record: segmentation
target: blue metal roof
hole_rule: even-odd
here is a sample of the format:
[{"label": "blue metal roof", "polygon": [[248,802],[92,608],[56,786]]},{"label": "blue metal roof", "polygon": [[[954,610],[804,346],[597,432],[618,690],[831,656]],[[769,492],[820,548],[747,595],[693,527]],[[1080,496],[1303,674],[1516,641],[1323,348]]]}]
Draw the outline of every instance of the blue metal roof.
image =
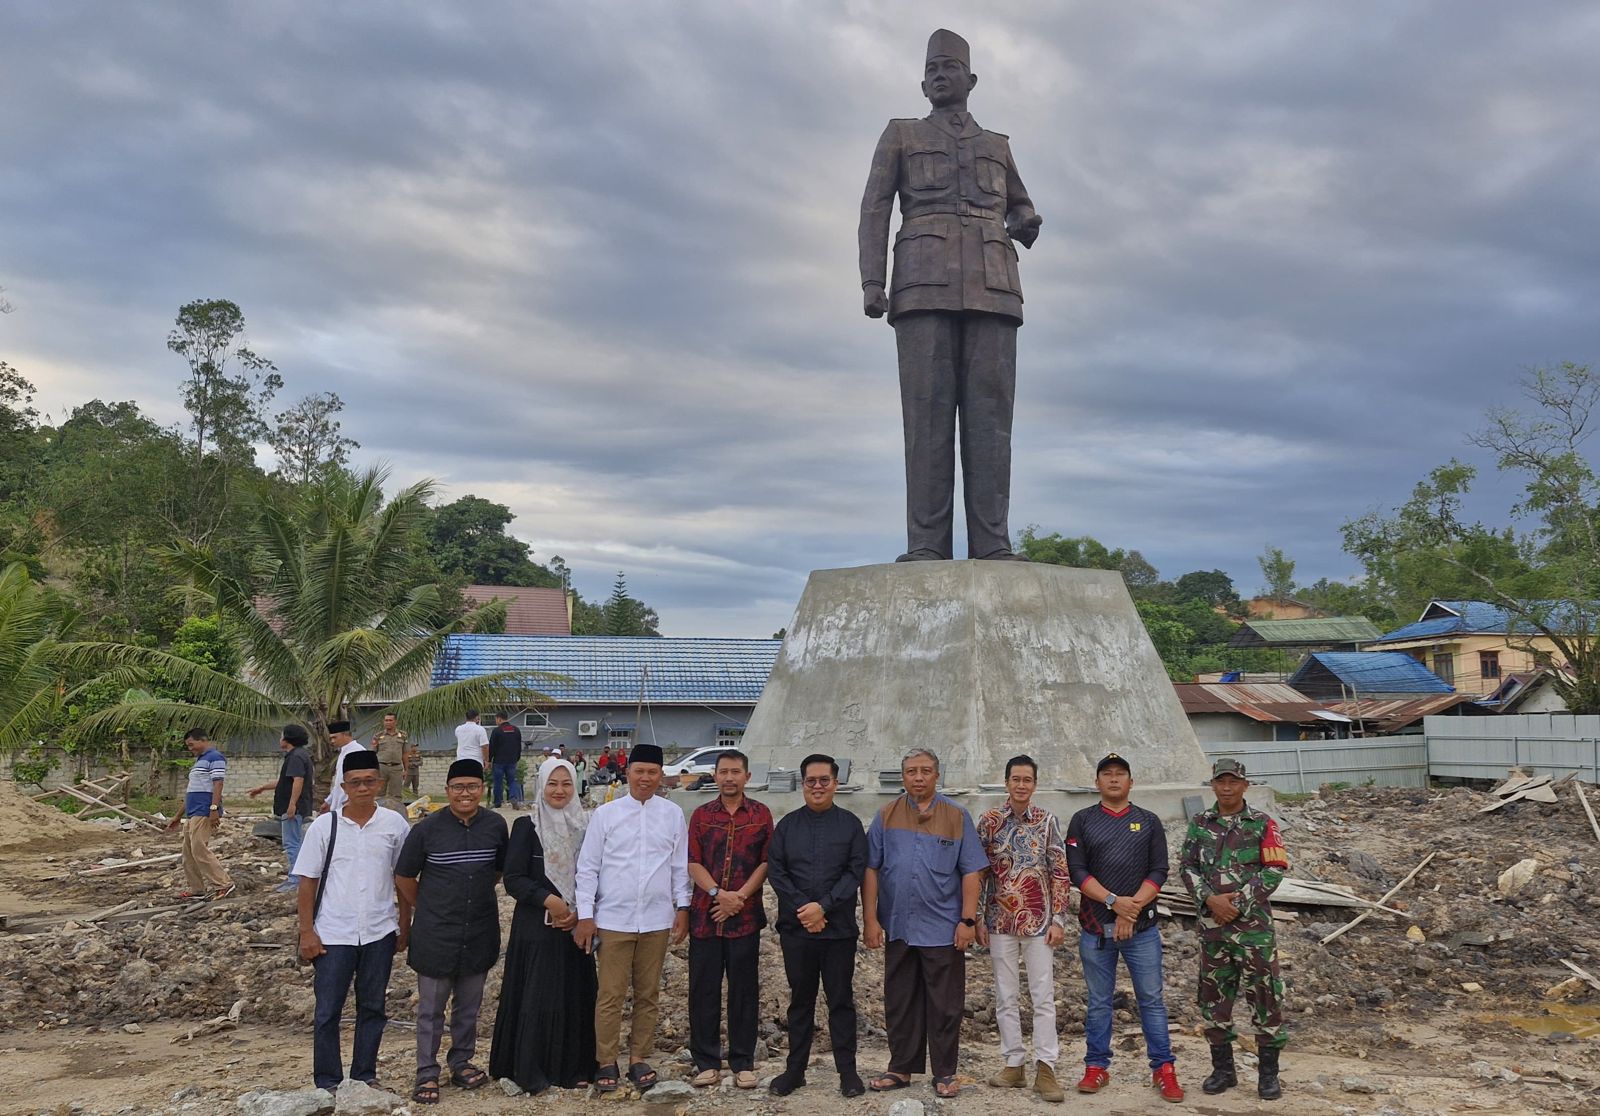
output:
[{"label": "blue metal roof", "polygon": [[1455,690],[1406,652],[1383,652],[1317,652],[1310,654],[1288,681],[1293,686],[1315,670],[1317,664],[1359,692],[1378,693],[1451,693]]},{"label": "blue metal roof", "polygon": [[[1506,610],[1486,602],[1467,600],[1437,600],[1431,602],[1417,621],[1385,634],[1374,643],[1435,639],[1450,635],[1478,633],[1497,634],[1533,634],[1537,630],[1525,619],[1514,621]],[[1546,622],[1559,629],[1595,628],[1597,619],[1593,606],[1580,608],[1563,601],[1525,601],[1530,611],[1544,616]]]},{"label": "blue metal roof", "polygon": [[568,676],[571,684],[535,683],[536,688],[565,704],[630,704],[639,701],[643,677],[645,701],[657,703],[757,703],[781,647],[780,640],[563,636],[458,635],[450,637],[435,662],[431,683],[436,686],[500,671],[535,671]]}]

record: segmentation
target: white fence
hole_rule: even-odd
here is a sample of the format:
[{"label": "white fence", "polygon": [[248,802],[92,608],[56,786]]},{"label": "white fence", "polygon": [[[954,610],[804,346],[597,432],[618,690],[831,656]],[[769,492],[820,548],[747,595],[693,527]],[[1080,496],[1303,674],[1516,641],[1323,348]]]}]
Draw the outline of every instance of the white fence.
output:
[{"label": "white fence", "polygon": [[1382,738],[1296,742],[1223,742],[1201,743],[1209,758],[1231,757],[1240,759],[1252,781],[1268,783],[1277,791],[1288,793],[1310,793],[1327,783],[1368,784],[1409,787],[1426,787],[1429,772],[1427,740],[1421,736],[1398,736]]},{"label": "white fence", "polygon": [[1531,773],[1545,773],[1560,777],[1575,773],[1584,781],[1600,783],[1600,716],[1549,713],[1482,717],[1433,716],[1425,718],[1429,771],[1432,776],[1478,779],[1498,779],[1513,765]]},{"label": "white fence", "polygon": [[1251,778],[1287,793],[1308,793],[1327,783],[1425,787],[1429,778],[1502,779],[1510,767],[1560,777],[1573,774],[1588,782],[1600,783],[1600,716],[1552,713],[1485,717],[1433,716],[1425,718],[1423,734],[1333,741],[1283,742],[1202,742],[1208,758],[1237,757],[1244,763]]}]

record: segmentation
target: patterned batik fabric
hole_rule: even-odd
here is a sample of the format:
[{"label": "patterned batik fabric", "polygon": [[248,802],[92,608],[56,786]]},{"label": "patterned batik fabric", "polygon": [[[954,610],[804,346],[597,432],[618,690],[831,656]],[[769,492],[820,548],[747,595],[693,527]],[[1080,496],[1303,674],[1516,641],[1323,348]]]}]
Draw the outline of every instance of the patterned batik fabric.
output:
[{"label": "patterned batik fabric", "polygon": [[1007,805],[984,812],[977,825],[979,839],[989,860],[990,871],[984,878],[978,913],[991,933],[1030,938],[1043,933],[1052,922],[1064,928],[1069,914],[1070,875],[1064,841],[1056,815],[1031,804],[1019,819]]}]

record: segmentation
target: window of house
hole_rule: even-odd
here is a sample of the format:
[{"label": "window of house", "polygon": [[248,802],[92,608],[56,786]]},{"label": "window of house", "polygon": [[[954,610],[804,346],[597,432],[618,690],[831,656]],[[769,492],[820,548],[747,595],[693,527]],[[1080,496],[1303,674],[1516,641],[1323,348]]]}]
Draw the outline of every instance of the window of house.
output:
[{"label": "window of house", "polygon": [[527,727],[541,727],[549,724],[547,715],[541,712],[533,711],[529,711],[524,714],[524,725]]},{"label": "window of house", "polygon": [[626,747],[632,742],[633,729],[613,728],[608,730],[609,743],[614,748],[619,746]]},{"label": "window of house", "polygon": [[1450,653],[1436,653],[1433,659],[1433,673],[1447,684],[1454,685],[1454,656]]},{"label": "window of house", "polygon": [[1501,677],[1501,671],[1498,652],[1485,651],[1479,653],[1480,676],[1485,679],[1497,679]]}]

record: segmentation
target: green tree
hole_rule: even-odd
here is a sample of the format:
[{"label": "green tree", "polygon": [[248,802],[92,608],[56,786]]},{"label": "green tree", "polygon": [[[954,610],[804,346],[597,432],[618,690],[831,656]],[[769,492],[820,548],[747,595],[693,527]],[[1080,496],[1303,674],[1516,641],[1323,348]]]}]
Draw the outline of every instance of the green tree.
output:
[{"label": "green tree", "polygon": [[56,596],[34,581],[23,564],[14,562],[0,569],[0,751],[12,752],[38,743],[38,734],[54,722],[68,693],[68,672],[65,665],[61,637],[71,625],[72,616]]},{"label": "green tree", "polygon": [[327,391],[306,396],[291,407],[275,416],[275,426],[266,436],[278,459],[277,474],[293,484],[308,485],[326,470],[347,467],[351,450],[359,448],[359,442],[343,435],[338,416],[343,410],[343,402],[335,392]]},{"label": "green tree", "polygon": [[1510,619],[1509,641],[1525,647],[1532,632],[1546,637],[1560,656],[1553,684],[1571,711],[1584,714],[1600,713],[1600,500],[1600,482],[1586,452],[1600,395],[1600,378],[1587,366],[1568,363],[1530,371],[1519,384],[1533,412],[1497,407],[1488,412],[1488,426],[1471,437],[1471,442],[1495,454],[1498,469],[1521,480],[1524,496],[1509,512],[1533,524],[1524,534],[1466,519],[1462,507],[1476,474],[1471,466],[1455,461],[1438,468],[1416,486],[1409,500],[1390,514],[1372,513],[1344,525],[1345,548],[1366,562],[1370,580],[1404,583],[1420,561],[1444,575],[1433,584],[1454,580],[1462,591],[1432,595],[1484,600],[1501,607]]},{"label": "green tree", "polygon": [[1180,576],[1174,583],[1174,595],[1178,601],[1198,600],[1212,606],[1221,606],[1232,611],[1239,603],[1239,596],[1230,576],[1219,568],[1208,571],[1191,571]]},{"label": "green tree", "polygon": [[631,596],[628,590],[624,573],[619,571],[611,594],[603,608],[603,634],[610,636],[659,636],[658,621],[655,611]]},{"label": "green tree", "polygon": [[1293,598],[1295,590],[1294,574],[1295,562],[1287,556],[1281,548],[1268,546],[1257,560],[1265,582],[1263,594],[1276,601],[1287,601]]},{"label": "green tree", "polygon": [[315,756],[325,773],[333,760],[325,729],[332,719],[356,719],[360,706],[382,703],[416,731],[453,721],[464,707],[518,704],[539,700],[538,677],[506,671],[428,689],[433,662],[449,636],[504,622],[504,606],[496,602],[449,617],[438,584],[406,585],[406,534],[425,517],[433,482],[423,481],[384,501],[382,469],[353,476],[335,471],[299,493],[264,488],[253,507],[252,541],[257,549],[257,577],[236,578],[209,548],[181,541],[166,554],[166,562],[239,640],[248,669],[244,679],[161,650],[82,642],[69,649],[81,661],[109,661],[136,678],[166,678],[189,697],[185,700],[151,698],[120,702],[85,719],[85,731],[113,732],[144,718],[174,733],[190,723],[227,735],[273,732],[286,721],[302,721],[312,733]]},{"label": "green tree", "polygon": [[462,578],[464,583],[509,586],[558,587],[563,583],[560,576],[532,560],[529,545],[506,532],[515,517],[507,506],[470,494],[432,510],[428,531],[437,561],[447,576]]}]

